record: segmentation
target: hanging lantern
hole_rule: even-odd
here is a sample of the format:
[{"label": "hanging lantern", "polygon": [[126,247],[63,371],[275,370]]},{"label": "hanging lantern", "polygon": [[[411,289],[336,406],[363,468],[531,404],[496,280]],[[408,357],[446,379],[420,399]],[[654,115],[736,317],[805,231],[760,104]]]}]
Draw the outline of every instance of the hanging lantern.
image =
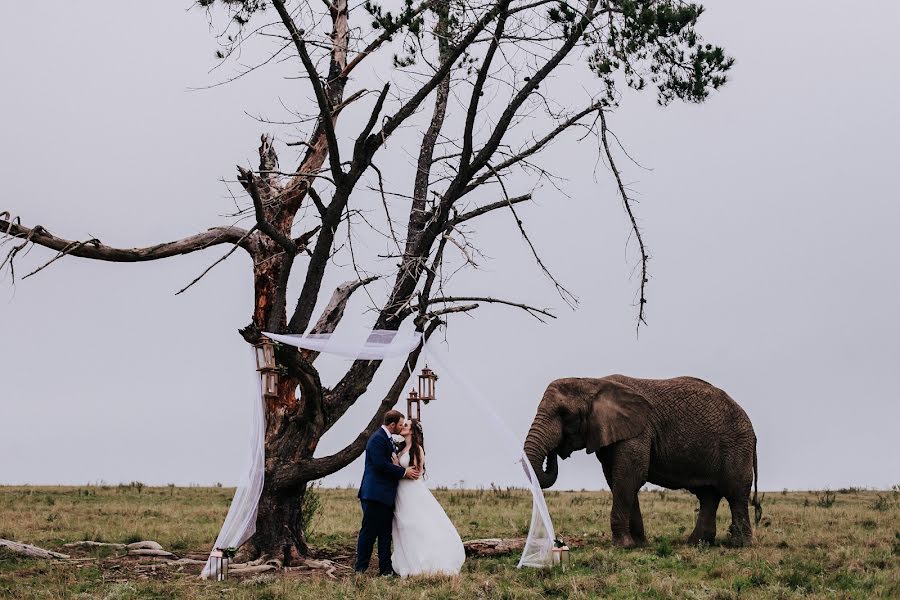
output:
[{"label": "hanging lantern", "polygon": [[257,370],[260,374],[264,396],[271,397],[278,397],[278,382],[279,382],[275,359],[274,346],[273,342],[267,338],[263,338],[259,343],[254,345]]},{"label": "hanging lantern", "polygon": [[412,419],[421,420],[421,400],[418,392],[414,388],[410,390],[407,402],[407,418]]},{"label": "hanging lantern", "polygon": [[436,399],[435,392],[436,382],[439,378],[426,364],[422,371],[418,377],[418,398],[427,404],[431,401]]},{"label": "hanging lantern", "polygon": [[212,578],[216,581],[223,581],[227,579],[230,560],[229,553],[217,547],[210,554],[210,558],[212,561],[211,570]]},{"label": "hanging lantern", "polygon": [[274,349],[274,344],[269,338],[263,338],[259,343],[255,345],[255,350],[257,370],[261,371],[265,369],[275,369],[276,367]]}]

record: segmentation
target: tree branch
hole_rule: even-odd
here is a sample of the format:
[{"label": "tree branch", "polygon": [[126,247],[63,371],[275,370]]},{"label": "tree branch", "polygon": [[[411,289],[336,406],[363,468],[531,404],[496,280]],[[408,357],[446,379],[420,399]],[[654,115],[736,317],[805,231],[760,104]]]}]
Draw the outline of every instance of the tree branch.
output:
[{"label": "tree branch", "polygon": [[[231,256],[239,246],[240,242],[247,238],[258,228],[255,226],[249,230],[241,240],[237,243],[224,255],[214,262],[208,267],[198,276],[187,285],[174,294],[179,295],[184,292],[198,282],[217,265]],[[39,269],[25,276],[26,278],[40,270]]]},{"label": "tree branch", "polygon": [[65,255],[111,262],[142,262],[156,260],[190,253],[217,245],[229,243],[240,247],[253,254],[253,247],[248,238],[249,231],[236,227],[220,227],[212,228],[205,232],[174,241],[141,248],[117,248],[104,245],[96,238],[85,241],[75,241],[55,236],[40,225],[31,228],[21,225],[19,218],[10,218],[9,213],[0,213],[0,236],[5,236],[11,239],[22,239],[23,243],[13,247],[0,265],[0,269],[8,262],[12,265],[15,255],[26,248],[28,242],[57,251],[58,255],[29,275],[41,270]]},{"label": "tree branch", "polygon": [[288,254],[292,256],[296,254],[297,249],[293,241],[280,232],[267,220],[260,192],[258,181],[254,173],[250,170],[237,165],[239,174],[238,179],[250,196],[254,206],[257,225],[259,229],[282,247]]},{"label": "tree branch", "polygon": [[645,287],[648,282],[648,274],[647,265],[649,257],[641,232],[632,209],[631,200],[628,196],[619,171],[615,163],[608,141],[607,132],[608,130],[604,112],[600,111],[601,129],[601,139],[603,148],[616,182],[625,209],[630,221],[633,232],[638,243],[641,256],[641,281],[639,291],[639,308],[635,333],[639,333],[641,322],[646,325],[645,314],[645,306],[647,302],[645,295]]},{"label": "tree branch", "polygon": [[533,199],[531,193],[499,201],[479,207],[470,211],[457,216],[448,222],[448,227],[455,227],[461,223],[484,214],[500,208],[505,208],[512,205]]},{"label": "tree branch", "polygon": [[[551,318],[557,318],[547,309],[542,309],[520,303],[491,297],[473,296],[455,296],[451,297],[438,297],[427,300],[427,305],[436,304],[442,304],[460,302],[480,302],[501,304],[519,308],[524,310],[533,317],[544,323],[546,322],[539,315]],[[414,312],[421,307],[412,307],[408,312]]]},{"label": "tree branch", "polygon": [[493,37],[478,72],[467,111],[463,135],[463,146],[460,157],[459,172],[467,172],[469,168],[473,144],[473,130],[481,95],[488,76],[491,64],[502,37],[508,14],[507,10],[510,2],[506,0],[501,3],[501,9]]},{"label": "tree branch", "polygon": [[331,99],[327,96],[318,73],[308,53],[303,36],[303,31],[298,28],[286,8],[282,0],[272,0],[274,5],[285,27],[288,31],[293,41],[312,85],[320,111],[320,121],[323,127],[328,146],[328,153],[332,174],[336,182],[341,182],[345,175],[341,167],[338,143],[335,132],[332,111]]},{"label": "tree branch", "polygon": [[[500,172],[524,160],[538,152],[562,133],[577,123],[584,117],[594,112],[599,112],[603,105],[601,101],[597,101],[568,118],[547,134],[513,156],[492,166],[495,171]],[[465,187],[461,195],[465,195],[484,183],[494,175],[489,170],[478,176],[469,184]]]},{"label": "tree branch", "polygon": [[385,28],[381,34],[354,57],[342,70],[341,74],[344,78],[369,55],[374,52],[385,42],[390,40],[399,29],[431,6],[435,0],[426,0],[408,14],[406,19],[397,19],[393,25]]}]

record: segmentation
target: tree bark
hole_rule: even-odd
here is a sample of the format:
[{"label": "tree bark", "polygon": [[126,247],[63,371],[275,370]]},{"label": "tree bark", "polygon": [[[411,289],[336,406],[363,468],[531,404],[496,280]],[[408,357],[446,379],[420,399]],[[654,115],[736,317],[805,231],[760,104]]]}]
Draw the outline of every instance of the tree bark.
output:
[{"label": "tree bark", "polygon": [[[284,566],[290,566],[308,554],[309,550],[300,521],[301,510],[306,491],[305,484],[288,489],[278,490],[267,477],[258,506],[256,532],[251,541],[251,555],[255,558],[278,558]],[[278,458],[273,457],[277,462]]]}]

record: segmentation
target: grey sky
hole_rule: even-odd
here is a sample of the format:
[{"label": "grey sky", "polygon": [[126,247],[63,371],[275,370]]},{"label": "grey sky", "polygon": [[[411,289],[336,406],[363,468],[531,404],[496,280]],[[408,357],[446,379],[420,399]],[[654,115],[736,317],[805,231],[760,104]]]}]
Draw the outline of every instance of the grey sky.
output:
[{"label": "grey sky", "polygon": [[[637,208],[652,255],[647,328],[634,338],[635,255],[620,202],[590,138],[578,146],[572,137],[553,145],[546,160],[566,181],[567,199],[547,185],[521,213],[547,264],[582,300],[577,311],[569,311],[538,271],[508,214],[494,214],[479,225],[477,240],[490,260],[453,283],[459,293],[491,293],[556,308],[559,319],[544,326],[518,312],[490,307],[452,321],[448,337],[454,372],[495,404],[515,433],[523,437],[545,385],[556,377],[623,373],[646,378],[693,374],[722,387],[748,411],[759,437],[760,485],[768,489],[900,484],[896,371],[900,357],[897,148],[900,127],[895,38],[900,6],[893,2],[778,2],[736,3],[708,1],[701,31],[737,58],[729,84],[704,105],[657,108],[651,95],[630,95],[609,122],[634,157],[653,172],[620,162],[642,201]],[[216,47],[203,13],[181,3],[59,2],[21,3],[6,13],[0,63],[0,161],[5,189],[0,207],[69,239],[95,235],[109,245],[138,246],[176,238],[225,222],[233,206],[219,178],[233,178],[234,164],[252,161],[263,127],[243,112],[285,118],[278,97],[299,106],[297,85],[266,69],[235,84],[197,93],[186,90],[218,81],[228,73],[208,74]],[[181,484],[237,481],[245,449],[249,355],[236,330],[248,322],[252,299],[248,258],[238,253],[183,296],[172,295],[220,255],[219,250],[139,266],[64,260],[34,278],[0,286],[0,457],[0,483],[172,482]],[[519,480],[484,419],[447,379],[440,380],[439,402],[424,409],[431,483],[517,484]],[[580,453],[562,464],[558,488],[606,487],[597,460]],[[377,385],[322,442],[320,452],[338,449],[368,420]],[[336,485],[359,482],[359,462],[327,480]],[[19,276],[50,254],[37,248],[19,264]],[[295,155],[280,144],[282,166],[293,164]],[[561,81],[575,93],[594,81]],[[354,275],[347,268],[327,281],[335,284]],[[365,308],[364,298],[354,299],[357,314]]]}]

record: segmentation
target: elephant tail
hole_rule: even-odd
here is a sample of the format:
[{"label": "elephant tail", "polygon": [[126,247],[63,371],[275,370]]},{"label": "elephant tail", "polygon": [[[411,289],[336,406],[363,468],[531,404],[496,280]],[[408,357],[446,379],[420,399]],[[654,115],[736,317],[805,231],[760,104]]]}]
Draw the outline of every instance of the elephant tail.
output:
[{"label": "elephant tail", "polygon": [[762,505],[758,497],[758,461],[756,444],[754,444],[753,468],[754,486],[753,504],[755,513],[755,525],[758,526],[762,517]]}]

